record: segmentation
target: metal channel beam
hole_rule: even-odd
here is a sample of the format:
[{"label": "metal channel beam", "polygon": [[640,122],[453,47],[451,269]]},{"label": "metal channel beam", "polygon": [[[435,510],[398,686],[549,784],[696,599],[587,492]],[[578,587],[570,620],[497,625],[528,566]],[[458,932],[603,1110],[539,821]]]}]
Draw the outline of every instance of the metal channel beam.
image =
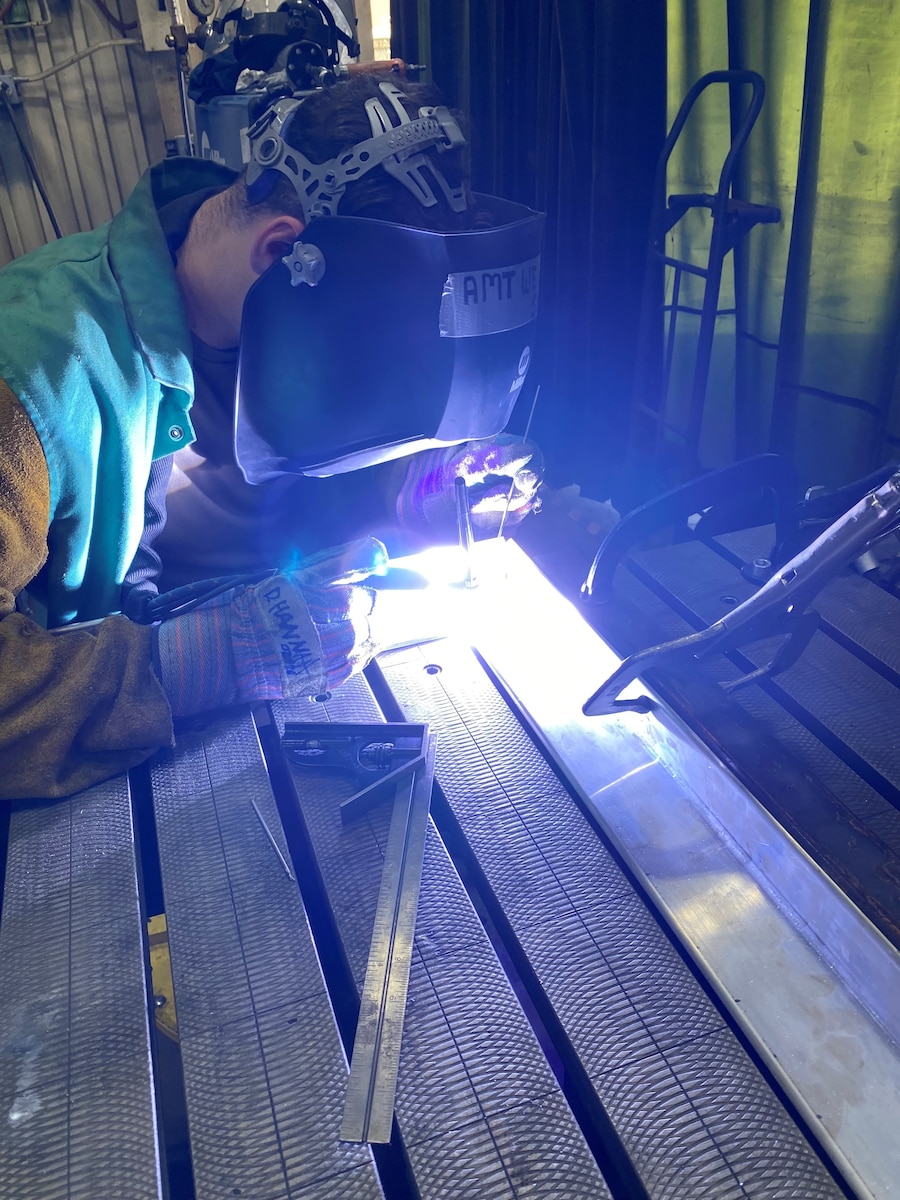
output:
[{"label": "metal channel beam", "polygon": [[617,846],[734,1016],[759,1049],[859,1194],[884,1199],[900,1195],[900,1141],[895,1137],[900,1094],[900,956],[738,782],[675,717],[660,705],[650,714],[627,713],[611,718],[584,717],[580,706],[617,664],[619,659],[514,544],[505,545],[504,581],[481,595],[473,641],[513,697],[520,712]]},{"label": "metal channel beam", "polygon": [[426,647],[417,655],[388,656],[382,667],[393,693],[412,720],[427,711],[438,738],[437,780],[498,902],[600,1101],[613,1122],[649,1195],[656,1200],[678,1200],[686,1196],[764,1196],[775,1180],[795,1197],[818,1198],[841,1194],[818,1159],[585,817],[524,731],[469,648],[445,643]]},{"label": "metal channel beam", "polygon": [[[611,1195],[437,833],[429,821],[394,1110],[421,1200],[516,1200],[544,1196],[560,1200],[600,1200]],[[343,825],[339,807],[355,788],[351,779],[295,766],[290,773],[353,975],[360,990],[365,974],[389,828],[390,803],[372,810],[365,819]],[[364,680],[354,677],[325,704],[299,701],[275,706],[278,721],[378,722],[383,718]]]},{"label": "metal channel beam", "polygon": [[82,792],[70,800],[17,806],[12,813],[0,940],[0,1196],[13,1200],[88,1200],[116,1196],[152,1200],[162,1196],[151,1059],[147,985],[128,784],[124,777]]},{"label": "metal channel beam", "polygon": [[433,779],[434,738],[426,732],[419,769],[395,788],[383,875],[379,893],[371,945],[352,1054],[350,1077],[341,1136],[349,1141],[389,1142],[392,1134],[395,1093],[408,991],[408,980],[413,945]]},{"label": "metal channel beam", "polygon": [[341,1144],[339,1134],[347,1067],[297,885],[287,874],[257,814],[257,808],[286,858],[288,854],[251,716],[224,717],[203,731],[180,736],[175,749],[153,768],[152,779],[197,1200],[237,1196],[244,1200],[376,1200],[383,1195],[368,1146]]}]

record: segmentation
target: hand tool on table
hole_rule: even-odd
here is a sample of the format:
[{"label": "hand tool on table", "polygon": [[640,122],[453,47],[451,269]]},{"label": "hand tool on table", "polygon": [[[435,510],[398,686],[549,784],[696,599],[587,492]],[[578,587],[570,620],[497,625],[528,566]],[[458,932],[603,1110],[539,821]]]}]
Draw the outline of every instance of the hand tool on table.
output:
[{"label": "hand tool on table", "polygon": [[818,628],[818,614],[808,607],[815,595],[842,569],[900,524],[900,471],[896,473],[853,505],[818,537],[775,572],[757,592],[706,629],[636,653],[625,659],[583,706],[584,715],[605,715],[627,710],[648,712],[654,704],[647,696],[619,699],[621,691],[641,674],[675,659],[696,658],[713,653],[724,653],[767,638],[782,635],[786,638],[768,664],[725,686],[730,691],[782,672],[795,663]]},{"label": "hand tool on table", "polygon": [[408,984],[434,770],[435,738],[426,724],[286,724],[281,742],[292,762],[303,766],[349,770],[364,786],[340,807],[343,822],[361,817],[393,790],[394,800],[372,938],[353,1049],[341,1133],[343,1141],[385,1143],[390,1141]]}]

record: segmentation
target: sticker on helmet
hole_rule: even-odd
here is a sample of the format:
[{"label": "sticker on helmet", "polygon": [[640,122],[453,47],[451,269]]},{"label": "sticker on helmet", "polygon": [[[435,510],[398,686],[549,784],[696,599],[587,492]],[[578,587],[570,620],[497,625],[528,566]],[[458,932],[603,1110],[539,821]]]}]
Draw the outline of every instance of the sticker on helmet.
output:
[{"label": "sticker on helmet", "polygon": [[516,329],[534,320],[537,312],[540,259],[534,258],[522,263],[498,269],[454,273],[448,276],[444,285],[439,319],[440,337],[461,338],[481,336]]}]

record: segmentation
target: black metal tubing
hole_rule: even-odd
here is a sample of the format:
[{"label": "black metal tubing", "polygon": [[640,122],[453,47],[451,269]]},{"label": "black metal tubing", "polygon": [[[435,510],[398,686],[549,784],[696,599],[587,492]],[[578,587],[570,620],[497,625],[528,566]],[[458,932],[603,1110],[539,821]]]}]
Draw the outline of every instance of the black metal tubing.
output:
[{"label": "black metal tubing", "polygon": [[[710,472],[635,509],[610,531],[597,551],[581,591],[583,599],[603,603],[611,601],[614,574],[624,557],[651,534],[680,525],[686,529],[688,518],[709,508],[732,506],[742,496],[748,499],[770,492],[773,498],[777,541],[781,545],[788,536],[788,524],[795,505],[795,485],[792,468],[786,460],[777,455],[765,454],[741,461],[715,472]],[[744,520],[742,527],[754,522]]]},{"label": "black metal tubing", "polygon": [[[641,350],[637,391],[637,399],[649,404],[649,395],[654,383],[654,362],[659,369],[658,355],[649,352],[655,338],[656,313],[646,299],[652,294],[651,283],[661,259],[665,260],[665,236],[684,213],[675,216],[667,195],[666,180],[668,162],[696,101],[708,87],[722,82],[732,89],[748,84],[753,92],[742,119],[736,125],[731,145],[720,172],[716,194],[707,200],[712,213],[712,236],[706,270],[692,270],[706,279],[689,405],[685,442],[696,466],[710,366],[711,354],[724,258],[735,243],[734,232],[727,221],[731,190],[739,159],[765,101],[765,82],[757,72],[742,70],[712,71],[701,77],[689,90],[668,133],[656,168],[651,222],[639,343]],[[658,405],[649,405],[663,415],[668,385],[669,355],[665,353]],[[636,403],[631,432],[632,453],[638,444],[640,420]],[[669,343],[675,341],[672,325],[677,318],[674,304],[670,318]],[[660,430],[658,426],[654,442],[658,450]]]}]

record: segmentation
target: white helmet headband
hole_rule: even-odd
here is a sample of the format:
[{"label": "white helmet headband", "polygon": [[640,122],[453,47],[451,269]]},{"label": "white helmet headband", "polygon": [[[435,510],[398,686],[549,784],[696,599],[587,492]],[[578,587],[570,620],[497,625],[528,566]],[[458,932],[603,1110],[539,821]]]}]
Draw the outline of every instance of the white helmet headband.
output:
[{"label": "white helmet headband", "polygon": [[393,82],[380,83],[379,90],[387,99],[397,119],[396,125],[379,97],[371,97],[364,102],[373,136],[323,164],[314,164],[284,139],[285,130],[305,98],[284,98],[272,105],[247,132],[252,149],[246,179],[250,203],[262,201],[275,184],[275,171],[289,180],[297,193],[307,224],[317,217],[335,215],[348,184],[380,165],[411,192],[424,209],[438,202],[430,182],[423,172],[427,171],[454,213],[464,211],[467,206],[464,186],[452,188],[439,168],[422,151],[434,147],[439,153],[465,145],[465,139],[455,119],[446,107],[419,107],[417,120],[410,117],[402,103],[404,94]]}]

